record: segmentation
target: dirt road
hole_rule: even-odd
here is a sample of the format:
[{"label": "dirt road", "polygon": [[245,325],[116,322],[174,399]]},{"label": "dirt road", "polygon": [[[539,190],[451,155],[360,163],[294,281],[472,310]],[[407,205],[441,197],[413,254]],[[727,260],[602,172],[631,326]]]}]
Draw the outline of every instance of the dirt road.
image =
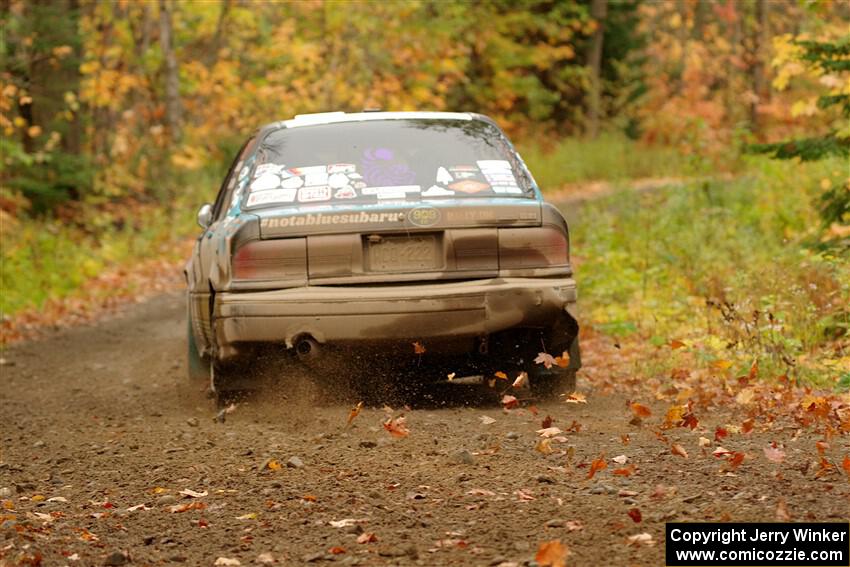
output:
[{"label": "dirt road", "polygon": [[[715,427],[741,419],[723,410],[702,416],[699,427],[667,430],[664,442],[648,424],[631,423],[625,394],[604,394],[599,386],[599,362],[617,352],[603,341],[588,341],[587,371],[578,384],[588,403],[548,402],[504,411],[495,396],[482,400],[459,387],[439,392],[436,407],[397,408],[392,415],[405,414],[410,435],[396,439],[381,426],[389,410],[368,407],[346,427],[350,404],[317,405],[308,390],[289,383],[273,400],[257,400],[237,407],[223,423],[215,423],[213,402],[179,403],[175,385],[184,379],[184,308],[180,294],[167,294],[129,308],[116,317],[8,348],[0,370],[0,565],[131,565],[230,565],[272,561],[277,564],[442,565],[531,565],[540,542],[560,539],[569,549],[568,565],[663,565],[664,521],[773,521],[787,512],[792,519],[821,521],[847,519],[850,501],[847,478],[839,469],[817,477],[814,433],[783,427],[726,438],[723,445],[748,455],[741,467],[725,471],[713,453]],[[551,455],[535,450],[544,417],[564,431],[551,442]],[[772,440],[783,444],[787,455],[782,465],[768,462],[762,452]],[[838,461],[848,450],[847,436],[834,438],[824,455]],[[602,455],[607,467],[588,479],[591,463]],[[653,545],[628,541],[637,534],[650,534]],[[690,455],[673,455],[671,443],[679,443]],[[665,406],[648,403],[655,415],[664,415]],[[712,438],[710,446],[699,448],[700,437]],[[628,477],[612,474],[618,468],[632,471]]]}]

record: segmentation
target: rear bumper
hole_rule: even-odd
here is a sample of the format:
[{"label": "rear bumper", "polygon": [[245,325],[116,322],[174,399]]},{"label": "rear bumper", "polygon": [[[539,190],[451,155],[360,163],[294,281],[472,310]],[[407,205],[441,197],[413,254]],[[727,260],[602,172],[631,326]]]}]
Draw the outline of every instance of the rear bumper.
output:
[{"label": "rear bumper", "polygon": [[575,320],[576,284],[572,278],[496,278],[490,279],[436,284],[377,287],[343,286],[313,286],[262,292],[220,293],[215,298],[214,330],[220,360],[237,355],[239,343],[281,343],[291,348],[297,338],[309,335],[320,343],[372,342],[390,340],[425,340],[431,338],[454,338],[484,336],[513,328],[536,327],[556,327],[567,314]]}]

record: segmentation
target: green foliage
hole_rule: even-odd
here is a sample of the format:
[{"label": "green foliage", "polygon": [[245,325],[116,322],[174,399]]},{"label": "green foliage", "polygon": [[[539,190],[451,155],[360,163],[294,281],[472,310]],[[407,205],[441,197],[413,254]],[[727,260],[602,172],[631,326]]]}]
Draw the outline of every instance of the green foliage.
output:
[{"label": "green foliage", "polygon": [[812,189],[840,163],[836,159],[801,165],[758,158],[751,160],[746,174],[736,180],[693,182],[643,194],[630,191],[584,204],[580,210],[565,212],[576,219],[571,225],[585,314],[593,325],[608,333],[623,334],[633,330],[645,336],[687,339],[706,363],[719,358],[737,361],[744,365],[756,357],[763,361],[764,368],[815,379],[823,369],[803,361],[826,342],[847,334],[850,327],[850,267],[849,257],[814,250],[805,244],[817,235],[817,189]]}]

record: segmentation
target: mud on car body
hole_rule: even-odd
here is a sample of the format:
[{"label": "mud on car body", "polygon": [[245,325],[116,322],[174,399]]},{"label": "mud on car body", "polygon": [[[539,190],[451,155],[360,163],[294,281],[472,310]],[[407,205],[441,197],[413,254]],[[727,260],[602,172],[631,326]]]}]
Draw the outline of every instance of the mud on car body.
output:
[{"label": "mud on car body", "polygon": [[[464,113],[342,112],[299,116],[260,128],[243,146],[227,174],[214,204],[203,205],[197,216],[202,230],[187,266],[190,376],[207,381],[219,393],[237,386],[257,362],[282,355],[279,363],[316,365],[327,353],[352,352],[368,365],[381,360],[413,371],[417,379],[528,370],[532,387],[542,394],[572,392],[580,363],[575,283],[570,262],[568,225],[557,209],[544,201],[535,181],[504,134],[489,117]],[[569,353],[570,366],[547,369],[532,363],[538,352]]]}]

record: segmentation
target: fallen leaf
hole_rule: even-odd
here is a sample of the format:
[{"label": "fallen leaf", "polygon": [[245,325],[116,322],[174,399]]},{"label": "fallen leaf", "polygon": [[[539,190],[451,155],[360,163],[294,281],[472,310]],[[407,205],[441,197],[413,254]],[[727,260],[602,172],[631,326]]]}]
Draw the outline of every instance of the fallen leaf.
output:
[{"label": "fallen leaf", "polygon": [[253,520],[257,519],[257,513],[248,513],[236,517],[235,519],[240,520]]},{"label": "fallen leaf", "polygon": [[136,505],[131,507],[127,508],[126,512],[134,512],[140,510],[141,510],[145,511],[153,509],[148,507],[143,503],[143,504]]},{"label": "fallen leaf", "polygon": [[699,446],[702,448],[708,447],[712,444],[711,440],[705,437],[700,436],[698,442]]},{"label": "fallen leaf", "polygon": [[517,501],[531,501],[536,499],[529,490],[525,489],[519,489],[513,492],[517,496]]},{"label": "fallen leaf", "polygon": [[260,554],[256,557],[255,562],[261,564],[271,564],[275,563],[274,556],[269,552],[265,552]]},{"label": "fallen leaf", "polygon": [[56,502],[65,503],[69,501],[65,498],[60,496],[55,496],[57,497],[52,497],[47,499],[47,502]]},{"label": "fallen leaf", "polygon": [[365,532],[360,535],[356,540],[358,544],[362,544],[371,543],[377,542],[378,540],[377,536],[373,533],[369,532]]},{"label": "fallen leaf", "polygon": [[742,422],[741,428],[741,432],[745,434],[746,434],[750,433],[753,429],[754,425],[754,419],[750,418]]},{"label": "fallen leaf", "polygon": [[339,546],[334,546],[330,548],[329,548],[328,552],[335,555],[342,554],[344,554],[346,551],[343,547]]},{"label": "fallen leaf", "polygon": [[282,466],[280,462],[274,459],[270,459],[267,463],[267,468],[274,471],[282,469]]},{"label": "fallen leaf", "polygon": [[778,464],[783,462],[785,457],[785,452],[774,444],[774,445],[766,447],[763,449],[765,457],[770,461]]},{"label": "fallen leaf", "polygon": [[723,447],[719,446],[712,453],[715,457],[720,458],[726,455],[728,455],[732,453],[731,451]]},{"label": "fallen leaf", "polygon": [[592,461],[588,474],[587,478],[592,479],[596,473],[606,468],[607,468],[607,462],[605,459],[604,452],[598,458]]},{"label": "fallen leaf", "polygon": [[169,513],[180,513],[193,510],[203,510],[206,508],[206,504],[201,501],[192,501],[187,503],[171,506],[169,508]]},{"label": "fallen leaf", "polygon": [[759,369],[758,361],[757,359],[753,361],[751,366],[747,377],[749,381],[753,381],[758,377]]},{"label": "fallen leaf", "polygon": [[645,545],[648,546],[654,546],[655,542],[651,534],[647,533],[642,533],[631,536],[628,536],[627,541],[628,545],[635,546]]},{"label": "fallen leaf", "polygon": [[401,416],[394,419],[390,418],[386,421],[382,423],[383,427],[394,437],[400,438],[409,436],[409,431],[406,426],[406,420],[404,416]]},{"label": "fallen leaf", "polygon": [[556,365],[562,368],[569,366],[570,360],[568,352],[564,351],[561,356],[555,357],[554,361]]},{"label": "fallen leaf", "polygon": [[850,455],[845,455],[845,456],[842,462],[842,467],[845,471],[848,476],[850,476]]},{"label": "fallen leaf", "polygon": [[685,347],[686,346],[684,342],[683,342],[679,340],[673,339],[668,343],[670,347],[670,348],[674,350]]},{"label": "fallen leaf", "polygon": [[541,426],[544,429],[551,427],[554,420],[551,416],[547,415],[542,421]]},{"label": "fallen leaf", "polygon": [[553,454],[554,450],[551,446],[551,441],[547,438],[542,438],[537,441],[534,447],[536,451],[546,455]]},{"label": "fallen leaf", "polygon": [[194,498],[199,498],[204,497],[208,495],[208,491],[199,492],[189,489],[185,489],[180,491],[179,490],[179,494],[189,497]]},{"label": "fallen leaf", "polygon": [[818,441],[817,440],[816,445],[817,450],[820,455],[824,455],[826,450],[829,448],[829,444],[825,441]]},{"label": "fallen leaf", "polygon": [[681,456],[687,459],[688,455],[687,451],[679,444],[673,442],[671,449],[672,454],[676,455]]},{"label": "fallen leaf", "polygon": [[627,513],[632,520],[636,523],[640,523],[642,520],[642,516],[641,511],[637,508],[631,508]]},{"label": "fallen leaf", "polygon": [[414,353],[418,355],[422,355],[426,352],[426,348],[421,343],[417,341],[418,342],[413,342],[412,345],[414,349]]},{"label": "fallen leaf", "polygon": [[636,417],[643,419],[651,416],[652,414],[651,410],[647,407],[639,403],[630,403],[631,410]]},{"label": "fallen leaf", "polygon": [[544,542],[539,545],[535,558],[535,562],[542,567],[566,567],[566,558],[569,552],[568,548],[558,540]]},{"label": "fallen leaf", "polygon": [[498,371],[494,373],[494,375],[495,377],[503,380],[507,380],[508,378],[507,374],[503,373],[505,372]]},{"label": "fallen leaf", "polygon": [[737,452],[733,452],[727,461],[728,469],[732,470],[736,469],[744,461],[745,457],[745,453]]},{"label": "fallen leaf", "polygon": [[728,431],[722,427],[718,426],[715,431],[714,438],[715,436],[715,441],[719,442],[728,435]]},{"label": "fallen leaf", "polygon": [[561,429],[556,427],[549,427],[543,429],[537,430],[536,433],[540,436],[546,438],[550,438],[562,433]]},{"label": "fallen leaf", "polygon": [[565,527],[566,527],[568,531],[578,531],[583,529],[583,524],[579,521],[575,520],[577,521],[570,520],[565,523]]},{"label": "fallen leaf", "polygon": [[517,407],[519,403],[516,397],[509,395],[504,395],[501,401],[502,405],[503,405],[504,409],[512,409]]},{"label": "fallen leaf", "polygon": [[587,403],[585,395],[580,393],[576,392],[565,397],[565,403],[576,403],[574,404],[582,403],[586,404]]},{"label": "fallen leaf", "polygon": [[358,520],[351,518],[344,518],[346,519],[335,521],[329,521],[329,525],[336,528],[350,527],[358,523]]},{"label": "fallen leaf", "polygon": [[724,371],[729,369],[734,364],[730,361],[720,359],[722,360],[716,360],[711,363],[712,367],[718,370]]},{"label": "fallen leaf", "polygon": [[480,417],[481,422],[485,425],[489,425],[496,422],[496,420],[495,419],[485,415]]},{"label": "fallen leaf", "polygon": [[214,565],[219,567],[226,566],[241,566],[241,562],[235,558],[219,557],[215,560]]},{"label": "fallen leaf", "polygon": [[625,455],[620,455],[615,457],[611,460],[618,464],[622,465],[626,463],[628,459],[629,458]]},{"label": "fallen leaf", "polygon": [[359,401],[350,411],[348,416],[346,426],[350,426],[354,419],[358,417],[362,410],[363,406],[363,401]]},{"label": "fallen leaf", "polygon": [[745,388],[738,393],[735,399],[738,404],[743,405],[747,405],[753,402],[755,394],[755,388],[749,387]]},{"label": "fallen leaf", "polygon": [[632,464],[625,467],[614,469],[611,473],[617,476],[623,476],[628,477],[636,472],[636,467]]},{"label": "fallen leaf", "polygon": [[527,383],[528,379],[528,374],[525,372],[521,372],[517,377],[512,384],[512,387],[516,389],[523,387]]}]

